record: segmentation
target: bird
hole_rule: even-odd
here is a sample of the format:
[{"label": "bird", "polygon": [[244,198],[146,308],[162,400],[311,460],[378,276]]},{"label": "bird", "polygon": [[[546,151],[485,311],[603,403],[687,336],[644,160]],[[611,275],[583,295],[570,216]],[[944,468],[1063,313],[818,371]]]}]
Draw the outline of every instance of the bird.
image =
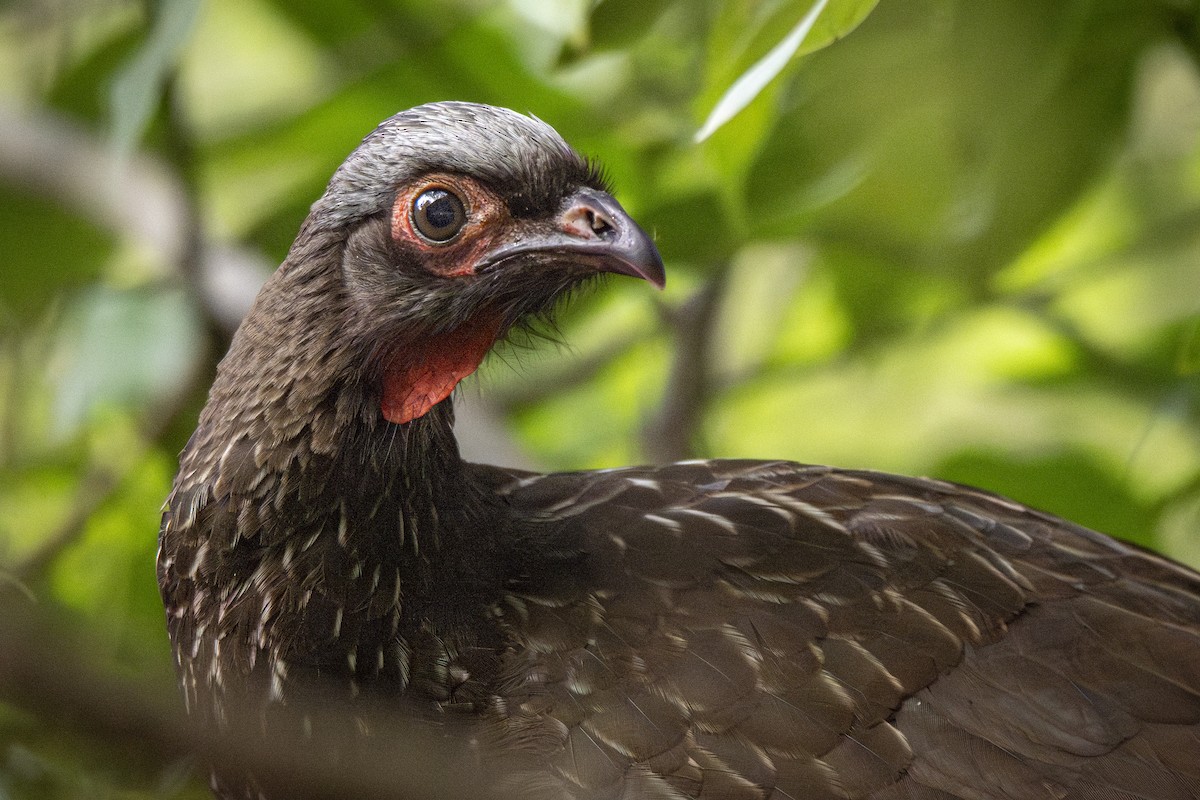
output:
[{"label": "bird", "polygon": [[[1200,797],[1200,574],[1163,557],[989,492],[938,480],[773,460],[694,460],[674,464],[546,474],[466,462],[452,431],[454,391],[499,341],[548,324],[563,299],[606,276],[628,276],[662,288],[666,274],[656,243],[615,200],[601,170],[538,118],[478,103],[437,102],[402,111],[377,126],[339,167],[233,338],[181,460],[160,528],[157,575],[189,725],[218,737],[243,725],[268,742],[289,726],[340,725],[340,752],[348,757],[380,734],[371,713],[414,720],[488,767],[489,787],[503,797],[574,800],[1038,800],[1179,800]],[[212,790],[221,799],[335,796],[293,787],[283,793],[247,765],[213,765]]]}]

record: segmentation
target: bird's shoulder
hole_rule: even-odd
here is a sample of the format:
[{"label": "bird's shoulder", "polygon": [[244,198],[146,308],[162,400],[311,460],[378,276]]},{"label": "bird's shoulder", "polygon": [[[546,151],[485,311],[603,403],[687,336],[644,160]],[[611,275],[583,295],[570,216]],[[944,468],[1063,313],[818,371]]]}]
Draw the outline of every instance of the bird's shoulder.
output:
[{"label": "bird's shoulder", "polygon": [[681,588],[690,581],[706,582],[717,576],[744,591],[760,590],[789,597],[848,598],[883,589],[904,590],[942,582],[973,587],[972,602],[984,619],[1005,620],[1032,603],[1136,579],[1178,589],[1182,595],[1175,616],[1187,618],[1200,584],[1195,573],[1140,548],[991,492],[942,480],[789,462],[717,459],[658,466],[544,474],[480,466],[482,479],[554,548],[587,550],[593,574],[610,564],[614,578],[624,575]]},{"label": "bird's shoulder", "polygon": [[[1196,576],[1163,559],[1005,498],[945,482],[782,462],[705,461],[659,467],[542,475],[492,470],[490,484],[526,519],[541,559],[512,579],[498,613],[518,643],[501,673],[491,714],[496,735],[531,761],[523,777],[555,796],[599,797],[622,786],[628,797],[891,797],[957,797],[952,786],[973,784],[932,754],[950,748],[963,751],[953,768],[998,776],[991,798],[1060,796],[1102,783],[1095,770],[1145,757],[1121,749],[1138,732],[1141,747],[1172,747],[1200,757],[1200,609]],[[1143,643],[1131,651],[1113,643],[1123,637]],[[1153,697],[1171,696],[1172,709],[1160,709]]]}]

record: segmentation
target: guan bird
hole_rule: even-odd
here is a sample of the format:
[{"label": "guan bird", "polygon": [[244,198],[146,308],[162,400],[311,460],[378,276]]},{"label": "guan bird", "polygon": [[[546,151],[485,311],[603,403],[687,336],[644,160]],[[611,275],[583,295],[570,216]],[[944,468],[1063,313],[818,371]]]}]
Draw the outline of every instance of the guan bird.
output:
[{"label": "guan bird", "polygon": [[[192,725],[217,737],[239,730],[265,741],[343,720],[336,750],[346,760],[381,735],[370,714],[408,718],[486,766],[490,790],[510,798],[770,800],[1083,800],[1180,800],[1200,797],[1200,575],[1164,558],[988,492],[935,480],[776,461],[691,461],[663,466],[542,474],[464,462],[453,435],[453,390],[510,331],[544,320],[565,295],[603,273],[620,273],[664,285],[663,264],[652,240],[611,196],[598,169],[539,119],[483,105],[442,101],[386,119],[338,168],[232,341],[182,459],[161,527],[158,576],[181,686]],[[352,796],[324,790],[280,789],[245,764],[215,764],[212,782],[221,799]]]}]

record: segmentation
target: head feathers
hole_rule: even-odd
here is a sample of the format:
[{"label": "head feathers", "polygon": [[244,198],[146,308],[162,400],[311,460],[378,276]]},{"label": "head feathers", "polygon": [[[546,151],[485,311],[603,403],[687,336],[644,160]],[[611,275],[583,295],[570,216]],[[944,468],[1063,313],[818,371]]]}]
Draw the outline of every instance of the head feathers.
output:
[{"label": "head feathers", "polygon": [[586,185],[601,187],[599,174],[545,122],[507,109],[464,102],[440,102],[419,106],[397,114],[381,123],[335,172],[324,195],[314,204],[310,218],[323,228],[343,227],[390,208],[397,186],[421,175],[440,171],[462,173],[485,183],[507,199],[514,216],[524,216],[552,209],[572,187]]}]

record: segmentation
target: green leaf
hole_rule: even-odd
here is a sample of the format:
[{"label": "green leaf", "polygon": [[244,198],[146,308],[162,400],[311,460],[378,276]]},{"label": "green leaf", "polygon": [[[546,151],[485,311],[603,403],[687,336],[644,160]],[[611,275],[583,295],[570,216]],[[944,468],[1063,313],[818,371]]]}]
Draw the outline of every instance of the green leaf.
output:
[{"label": "green leaf", "polygon": [[597,49],[609,49],[627,46],[646,35],[648,31],[671,4],[670,0],[604,0],[596,6],[589,20],[590,45]]},{"label": "green leaf", "polygon": [[[645,210],[644,218],[653,221],[653,232],[663,257],[669,262],[682,261],[704,266],[727,259],[734,253],[736,239],[728,225],[729,220],[722,210],[719,197],[714,193],[705,191],[674,197],[661,204]],[[696,225],[699,220],[707,221],[702,235],[697,235]]]},{"label": "green leaf", "polygon": [[82,538],[58,557],[51,581],[54,599],[95,621],[95,632],[122,649],[121,658],[134,663],[165,662],[167,641],[158,625],[161,620],[161,601],[153,579],[156,536],[161,519],[161,505],[169,489],[174,459],[153,451],[137,465],[97,512],[90,517]]},{"label": "green leaf", "polygon": [[99,287],[81,296],[70,310],[48,373],[55,388],[53,411],[58,437],[70,436],[99,409],[140,404],[170,395],[196,355],[200,325],[181,292],[119,292]]},{"label": "green leaf", "polygon": [[0,185],[0,252],[4,253],[4,265],[0,272],[0,323],[28,323],[41,315],[58,295],[100,277],[106,259],[111,255],[113,242],[110,236],[67,212],[52,201],[36,196],[17,192]]},{"label": "green leaf", "polygon": [[877,0],[856,1],[816,0],[794,26],[767,52],[740,75],[723,93],[694,138],[696,142],[702,142],[758,97],[768,84],[778,77],[798,54],[813,52],[845,35],[862,21],[876,4]]},{"label": "green leaf", "polygon": [[786,66],[799,49],[826,7],[828,0],[816,0],[811,9],[784,38],[764,56],[747,70],[726,90],[694,137],[695,142],[702,142],[750,103]]},{"label": "green leaf", "polygon": [[[944,6],[942,2],[919,2],[914,6],[881,5],[856,35],[810,59],[749,174],[746,201],[759,236],[814,223],[822,235],[909,267],[942,271],[980,289],[987,276],[1012,260],[1091,187],[1127,128],[1133,65],[1159,34],[1140,7],[1083,17],[1051,3],[1018,10],[1004,4]],[[944,14],[945,24],[914,24],[912,20]],[[1105,57],[1097,60],[1088,43],[1106,41]],[[1044,37],[1023,35],[1031,28],[1048,32]]]},{"label": "green leaf", "polygon": [[112,115],[111,98],[112,80],[115,73],[132,59],[142,43],[143,37],[141,29],[132,23],[115,29],[97,41],[75,61],[64,65],[55,78],[46,99],[47,104],[77,119],[88,120],[102,125]]},{"label": "green leaf", "polygon": [[358,2],[348,2],[344,0],[266,0],[276,12],[288,18],[315,40],[328,44],[339,45],[363,35],[373,24],[368,11],[372,6]]},{"label": "green leaf", "polygon": [[157,4],[152,27],[144,44],[114,77],[111,92],[113,142],[119,154],[126,155],[134,150],[151,120],[160,98],[168,75],[176,66],[184,46],[192,34],[201,8],[201,0],[162,0]]},{"label": "green leaf", "polygon": [[1196,318],[1181,338],[1177,360],[1177,373],[1185,376],[1200,373],[1200,318]]},{"label": "green leaf", "polygon": [[1091,453],[1075,450],[1034,457],[1018,457],[995,451],[970,449],[954,454],[932,471],[937,477],[974,486],[982,486],[1035,508],[1053,513],[1093,529],[1149,547],[1154,547],[1153,509],[1138,498],[1122,475],[1121,465],[1106,464]]}]

